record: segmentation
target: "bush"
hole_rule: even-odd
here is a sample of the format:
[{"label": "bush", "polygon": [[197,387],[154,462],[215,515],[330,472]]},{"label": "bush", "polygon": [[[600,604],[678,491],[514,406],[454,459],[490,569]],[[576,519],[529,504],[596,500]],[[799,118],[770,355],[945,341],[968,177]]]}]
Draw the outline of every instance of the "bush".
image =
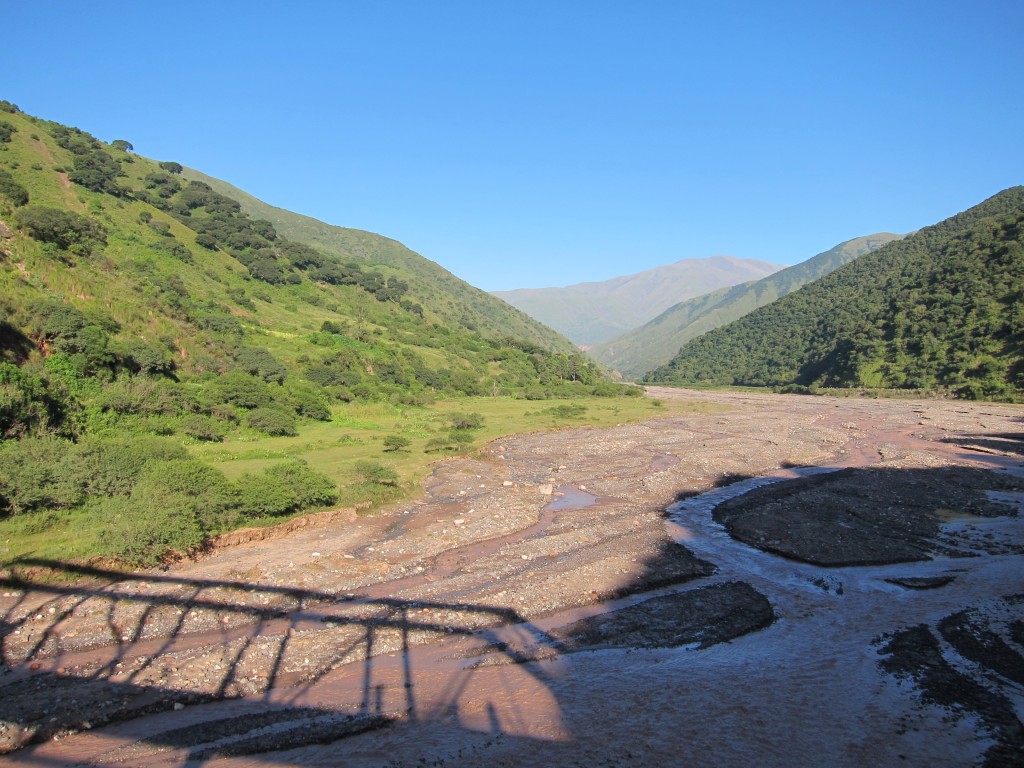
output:
[{"label": "bush", "polygon": [[17,128],[8,122],[0,120],[0,143],[6,143],[11,141],[11,137],[13,133],[17,132]]},{"label": "bush", "polygon": [[64,412],[62,403],[50,394],[45,382],[41,379],[27,374],[15,365],[0,361],[0,439],[16,437],[45,429],[50,426],[61,422]]},{"label": "bush", "polygon": [[87,494],[106,496],[128,496],[147,467],[168,461],[186,459],[187,453],[183,447],[171,442],[154,438],[110,438],[90,437],[81,441],[71,456],[69,471],[80,477]]},{"label": "bush", "polygon": [[221,424],[213,418],[199,414],[192,414],[183,418],[181,424],[181,430],[187,435],[198,440],[208,442],[222,442],[225,436],[225,432]]},{"label": "bush", "polygon": [[219,470],[192,459],[176,460],[150,463],[138,481],[131,495],[131,499],[138,501],[140,508],[154,510],[161,500],[165,500],[169,505],[185,507],[191,511],[201,532],[218,531],[235,524],[240,520],[240,507],[238,491]]},{"label": "bush", "polygon": [[387,435],[383,441],[385,452],[396,452],[406,449],[411,443],[410,439],[400,435]]},{"label": "bush", "polygon": [[51,437],[41,437],[0,443],[0,512],[12,515],[17,515],[44,510],[71,507],[81,502],[84,497],[83,485],[78,476],[67,465],[66,458],[73,449],[73,443]]},{"label": "bush", "polygon": [[168,349],[162,345],[151,343],[137,338],[128,340],[119,345],[117,352],[120,357],[124,366],[133,372],[149,374],[169,374],[174,370],[175,364]]},{"label": "bush", "polygon": [[485,421],[483,416],[478,413],[461,413],[457,414],[450,414],[448,418],[454,430],[470,430],[479,429],[483,427]]},{"label": "bush", "polygon": [[217,243],[216,239],[209,235],[204,233],[198,233],[195,239],[196,244],[208,250],[217,250]]},{"label": "bush", "polygon": [[320,421],[330,421],[332,415],[330,407],[322,390],[315,391],[310,388],[300,386],[291,389],[288,396],[297,413],[304,418]]},{"label": "bush", "polygon": [[380,463],[368,460],[360,460],[355,463],[354,468],[358,476],[364,484],[394,487],[399,486],[399,476],[396,471]]},{"label": "bush", "polygon": [[276,408],[265,407],[253,409],[248,415],[247,420],[247,425],[271,436],[293,436],[298,434],[295,416],[291,413]]},{"label": "bush", "polygon": [[150,491],[131,498],[108,498],[96,503],[93,508],[95,516],[102,520],[101,537],[108,554],[132,566],[151,566],[157,564],[171,552],[188,553],[200,547],[204,540],[204,535],[192,505],[183,496],[169,492]]},{"label": "bush", "polygon": [[27,190],[16,181],[10,173],[0,168],[0,194],[8,198],[15,207],[27,205],[29,199],[29,194]]},{"label": "bush", "polygon": [[234,370],[211,383],[206,393],[207,398],[211,404],[230,404],[247,409],[268,407],[274,399],[269,385],[257,378],[240,370]]},{"label": "bush", "polygon": [[266,349],[255,347],[244,347],[237,352],[236,363],[241,370],[251,375],[256,376],[267,382],[283,383],[288,370]]},{"label": "bush", "polygon": [[46,243],[52,243],[62,249],[70,249],[76,246],[83,252],[89,252],[93,246],[106,244],[106,231],[103,226],[81,215],[59,209],[35,205],[23,207],[15,213],[15,219],[20,227],[36,240]]},{"label": "bush", "polygon": [[276,516],[302,511],[310,508],[332,504],[338,497],[336,485],[329,477],[310,468],[301,463],[296,462],[272,466],[259,475],[246,474],[238,482],[243,514],[250,516]]},{"label": "bush", "polygon": [[586,406],[575,404],[563,404],[542,410],[542,413],[553,416],[557,418],[580,418],[585,414],[587,410]]}]

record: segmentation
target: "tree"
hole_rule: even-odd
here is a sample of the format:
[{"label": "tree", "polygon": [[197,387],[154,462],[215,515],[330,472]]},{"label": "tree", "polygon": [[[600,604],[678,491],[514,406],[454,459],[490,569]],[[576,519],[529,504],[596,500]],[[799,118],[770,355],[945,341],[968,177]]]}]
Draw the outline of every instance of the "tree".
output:
[{"label": "tree", "polygon": [[397,452],[403,450],[409,446],[411,442],[410,439],[400,435],[389,435],[384,437],[383,443],[385,452]]},{"label": "tree", "polygon": [[126,152],[133,152],[134,148],[132,144],[125,140],[121,139],[117,139],[113,141],[112,140],[111,145],[114,149]]},{"label": "tree", "polygon": [[160,168],[172,174],[181,174],[183,170],[183,166],[177,162],[169,161],[164,161],[159,163]]},{"label": "tree", "polygon": [[29,194],[27,190],[15,180],[11,174],[5,170],[0,169],[0,195],[6,196],[16,207],[26,205],[29,200]]},{"label": "tree", "polygon": [[47,243],[52,243],[63,249],[71,249],[77,246],[86,252],[90,251],[92,245],[106,245],[106,231],[104,227],[84,216],[71,212],[45,206],[24,206],[15,213],[15,219],[20,227],[36,240]]},{"label": "tree", "polygon": [[355,463],[354,467],[357,474],[364,484],[397,487],[399,483],[399,477],[396,471],[388,467],[377,462],[366,460],[360,460]]}]

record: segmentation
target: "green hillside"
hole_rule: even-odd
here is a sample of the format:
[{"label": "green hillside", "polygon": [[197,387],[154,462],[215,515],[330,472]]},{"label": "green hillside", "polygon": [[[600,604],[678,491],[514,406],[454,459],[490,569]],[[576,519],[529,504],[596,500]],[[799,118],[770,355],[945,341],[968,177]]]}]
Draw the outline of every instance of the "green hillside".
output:
[{"label": "green hillside", "polygon": [[644,324],[674,304],[725,287],[770,275],[780,269],[779,265],[751,259],[741,259],[725,256],[717,256],[709,258],[686,259],[664,266],[599,282],[581,283],[565,287],[498,291],[494,294],[566,336],[585,348],[621,335]]},{"label": "green hillside", "polygon": [[[411,478],[431,459],[422,455],[465,450],[490,427],[479,414],[443,416],[417,410],[441,398],[544,399],[626,394],[626,389],[600,379],[597,369],[565,340],[387,238],[323,225],[279,210],[281,229],[171,161],[157,162],[135,154],[127,140],[105,143],[78,129],[28,116],[0,101],[0,564],[13,543],[62,530],[71,549],[89,538],[104,555],[132,561],[151,560],[169,549],[187,552],[218,531],[333,503],[377,501],[397,492],[400,476],[382,465],[354,461],[390,451]],[[420,448],[420,459],[405,459],[409,446]],[[387,424],[396,434],[375,436]]]},{"label": "green hillside", "polygon": [[269,205],[227,183],[186,167],[181,175],[185,178],[206,183],[215,190],[240,203],[242,211],[253,217],[271,222],[281,236],[313,247],[325,255],[370,266],[386,274],[396,274],[408,282],[418,301],[446,325],[475,331],[487,338],[497,339],[513,337],[547,349],[571,354],[577,350],[571,342],[519,310],[487,293],[468,284],[438,265],[392,239],[368,232],[326,224],[316,219]]},{"label": "green hillside", "polygon": [[880,233],[847,241],[802,263],[787,268],[761,279],[722,289],[676,304],[643,326],[612,340],[597,345],[588,352],[599,361],[632,379],[666,363],[688,341],[737,319],[759,307],[764,306],[808,283],[825,275],[854,259],[902,236],[885,233]]},{"label": "green hillside", "polygon": [[720,384],[908,388],[947,392],[960,397],[1020,400],[1024,391],[1024,250],[1021,240],[1021,223],[1024,218],[1024,187],[1013,187],[966,211],[861,257],[830,274],[734,322],[691,341],[668,363],[645,376],[646,382],[676,384]]}]

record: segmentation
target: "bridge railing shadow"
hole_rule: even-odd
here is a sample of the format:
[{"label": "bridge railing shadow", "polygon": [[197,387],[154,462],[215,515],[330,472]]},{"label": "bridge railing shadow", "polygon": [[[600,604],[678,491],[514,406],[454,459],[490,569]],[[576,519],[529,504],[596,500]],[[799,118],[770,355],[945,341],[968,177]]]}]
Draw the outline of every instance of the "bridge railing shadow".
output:
[{"label": "bridge railing shadow", "polygon": [[[13,574],[0,580],[0,655],[6,668],[0,678],[0,749],[8,750],[53,739],[60,735],[224,699],[242,699],[244,716],[208,723],[205,728],[171,728],[144,739],[150,746],[189,750],[190,759],[267,751],[266,739],[253,742],[252,731],[272,725],[278,735],[272,749],[333,740],[399,719],[415,720],[421,716],[413,659],[414,649],[443,639],[468,641],[459,651],[468,670],[478,663],[513,663],[543,687],[545,674],[534,665],[521,665],[535,657],[528,647],[547,640],[513,609],[468,603],[371,597],[229,580],[183,578],[164,574],[138,573],[44,560],[22,560]],[[307,693],[336,669],[345,671],[338,706],[309,705]],[[457,715],[468,676],[453,676],[444,692],[430,696],[430,707],[443,706]],[[496,629],[518,624],[527,641],[513,644]],[[488,704],[487,717],[495,729],[498,718],[493,704]],[[35,759],[30,748],[17,754],[27,764]]]}]

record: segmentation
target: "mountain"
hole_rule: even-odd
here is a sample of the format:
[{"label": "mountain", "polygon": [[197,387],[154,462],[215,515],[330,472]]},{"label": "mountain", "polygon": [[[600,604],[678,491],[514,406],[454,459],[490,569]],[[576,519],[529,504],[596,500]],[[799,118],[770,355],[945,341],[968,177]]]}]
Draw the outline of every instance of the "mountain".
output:
[{"label": "mountain", "polygon": [[571,354],[576,350],[565,338],[523,312],[495,299],[492,295],[465,282],[440,266],[392,239],[370,232],[327,224],[313,218],[272,206],[225,182],[189,168],[183,168],[182,178],[205,183],[218,192],[240,203],[242,211],[252,217],[270,222],[281,236],[313,247],[325,254],[340,259],[369,265],[384,272],[397,274],[415,288],[416,299],[451,326],[464,328],[494,339],[512,337],[549,349]]},{"label": "mountain", "polygon": [[779,270],[781,266],[755,260],[717,256],[703,259],[687,259],[665,266],[599,282],[589,282],[557,288],[523,289],[492,292],[497,296],[582,346],[590,346],[615,337],[642,325],[678,302],[724,287],[764,277]]},{"label": "mountain", "polygon": [[863,256],[820,279],[725,326],[689,341],[669,363],[644,376],[646,382],[676,384],[712,383],[763,386],[815,386],[907,388],[946,392],[959,397],[1018,400],[1024,396],[1024,251],[1021,230],[1024,219],[1024,186],[1006,190],[970,209]]},{"label": "mountain", "polygon": [[324,397],[416,397],[418,393],[492,393],[540,383],[538,366],[579,355],[568,340],[498,299],[471,286],[393,240],[375,234],[336,227],[266,205],[227,184],[185,169],[175,161],[156,162],[134,153],[128,141],[102,142],[83,131],[23,114],[12,105],[0,101],[0,196],[0,330],[2,359],[46,373],[65,354],[78,375],[103,381],[126,374],[147,373],[178,379],[186,390],[198,375],[235,370],[256,349],[291,381],[332,388]]},{"label": "mountain", "polygon": [[725,288],[676,304],[643,326],[616,338],[594,346],[588,353],[610,368],[617,370],[628,378],[635,378],[667,362],[689,340],[732,321],[831,272],[852,260],[902,236],[885,232],[846,241],[799,264],[787,268],[759,280]]}]

